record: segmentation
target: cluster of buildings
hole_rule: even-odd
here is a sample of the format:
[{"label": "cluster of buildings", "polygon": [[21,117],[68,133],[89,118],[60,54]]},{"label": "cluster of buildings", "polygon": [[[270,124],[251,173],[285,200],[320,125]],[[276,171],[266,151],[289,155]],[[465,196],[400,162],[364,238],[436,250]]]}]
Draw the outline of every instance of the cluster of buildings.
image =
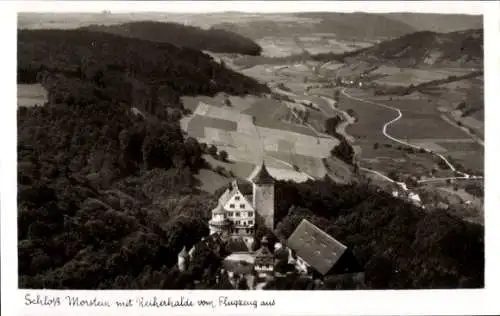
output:
[{"label": "cluster of buildings", "polygon": [[[297,272],[313,278],[323,278],[330,275],[348,274],[364,281],[364,274],[350,251],[347,247],[325,232],[305,219],[300,223],[292,234],[286,241],[278,242],[272,246],[265,235],[260,241],[260,248],[255,251],[252,251],[255,242],[254,237],[257,223],[264,225],[273,232],[274,228],[275,192],[274,188],[275,180],[268,171],[264,163],[259,168],[249,182],[234,180],[220,197],[217,205],[212,211],[212,217],[208,224],[210,229],[210,237],[222,240],[242,240],[248,249],[240,254],[249,258],[248,263],[253,268],[249,272],[258,277],[270,279],[286,275],[288,273]],[[179,255],[179,268],[185,269],[187,260],[193,250],[189,252],[184,249]]]}]

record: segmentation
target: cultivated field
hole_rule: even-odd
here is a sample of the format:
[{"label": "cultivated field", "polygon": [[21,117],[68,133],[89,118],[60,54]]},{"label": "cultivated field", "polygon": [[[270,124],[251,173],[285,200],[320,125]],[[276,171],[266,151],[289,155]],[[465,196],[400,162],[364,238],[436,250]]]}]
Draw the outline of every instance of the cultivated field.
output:
[{"label": "cultivated field", "polygon": [[431,69],[423,69],[403,68],[388,66],[381,66],[371,72],[372,75],[378,75],[385,76],[374,81],[379,84],[395,86],[408,86],[412,84],[415,85],[435,80],[444,79],[452,75],[461,76],[471,71],[467,69],[455,68]]},{"label": "cultivated field", "polygon": [[[339,106],[342,110],[353,109],[359,120],[354,124],[348,127],[347,132],[356,138],[356,144],[362,148],[361,159],[365,167],[376,170],[382,170],[386,173],[391,171],[400,172],[406,172],[413,175],[427,176],[431,170],[440,169],[434,156],[424,153],[413,153],[405,151],[406,146],[397,143],[387,138],[382,132],[382,126],[397,117],[396,112],[373,104],[351,99],[341,95]],[[477,149],[471,150],[467,148],[472,141],[468,135],[461,130],[447,123],[440,118],[440,113],[432,102],[425,100],[398,99],[391,100],[374,100],[376,102],[401,109],[403,115],[401,119],[390,125],[387,129],[388,134],[407,142],[450,156],[468,168],[482,170],[482,151]],[[450,150],[443,145],[443,140],[448,143],[454,142],[460,148],[456,151]],[[451,172],[442,170],[439,176],[451,176]],[[359,97],[370,99],[366,93],[358,93]]]},{"label": "cultivated field", "polygon": [[17,100],[18,106],[24,106],[29,107],[37,105],[42,105],[49,100],[48,99],[47,91],[46,91],[41,84],[17,84]]},{"label": "cultivated field", "polygon": [[[312,177],[323,177],[326,172],[322,159],[328,157],[332,148],[338,144],[337,140],[330,137],[320,136],[306,126],[288,123],[281,121],[285,115],[290,115],[290,110],[286,104],[270,99],[258,98],[251,105],[248,98],[238,100],[246,104],[228,107],[223,104],[224,97],[218,96],[211,100],[205,97],[201,98],[184,98],[185,106],[193,111],[192,115],[185,117],[181,120],[181,127],[188,135],[196,138],[201,142],[215,145],[220,150],[225,150],[228,154],[229,163],[217,161],[211,157],[211,163],[213,167],[220,166],[232,171],[236,176],[244,178],[248,177],[252,171],[255,164],[259,164],[263,156],[272,175],[279,179],[293,179],[297,181],[304,181]],[[241,113],[238,109],[244,109]]]},{"label": "cultivated field", "polygon": [[382,101],[383,104],[400,109],[402,111],[403,117],[398,121],[392,124],[388,128],[388,133],[396,137],[405,139],[420,138],[436,138],[459,139],[468,138],[468,135],[461,130],[443,121],[440,116],[441,114],[437,109],[435,104],[429,99],[423,99],[421,100],[392,100]]}]

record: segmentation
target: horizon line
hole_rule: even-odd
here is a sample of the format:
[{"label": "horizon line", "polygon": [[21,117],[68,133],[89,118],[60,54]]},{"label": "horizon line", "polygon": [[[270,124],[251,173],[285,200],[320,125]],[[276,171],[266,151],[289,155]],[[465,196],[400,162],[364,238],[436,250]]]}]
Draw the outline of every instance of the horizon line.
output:
[{"label": "horizon line", "polygon": [[315,12],[323,12],[352,13],[356,12],[369,13],[424,13],[429,14],[484,15],[486,5],[481,1],[196,1],[195,7],[193,1],[170,1],[166,2],[156,1],[52,1],[17,1],[15,4],[19,12],[34,13],[74,13],[111,11],[117,14],[122,13],[134,13],[139,12],[181,14],[238,13],[273,14]]}]

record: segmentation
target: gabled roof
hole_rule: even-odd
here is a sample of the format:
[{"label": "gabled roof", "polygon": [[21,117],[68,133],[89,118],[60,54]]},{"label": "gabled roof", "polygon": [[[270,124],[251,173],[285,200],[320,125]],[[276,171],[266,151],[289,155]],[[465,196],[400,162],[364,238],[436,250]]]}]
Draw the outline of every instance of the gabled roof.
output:
[{"label": "gabled roof", "polygon": [[255,252],[255,257],[267,257],[271,258],[275,257],[273,255],[267,247],[263,245]]},{"label": "gabled roof", "polygon": [[266,167],[264,161],[263,161],[257,174],[252,178],[252,182],[255,184],[273,184],[275,183],[275,179],[271,176]]},{"label": "gabled roof", "polygon": [[240,180],[235,179],[231,182],[226,190],[221,196],[219,199],[219,206],[224,207],[229,200],[237,193],[239,192],[246,201],[248,203],[252,206],[253,206],[251,202],[252,200],[251,195],[252,189],[251,185],[247,182]]},{"label": "gabled roof", "polygon": [[212,214],[223,214],[224,212],[223,208],[222,208],[221,204],[217,204],[217,206],[212,210]]},{"label": "gabled roof", "polygon": [[337,262],[344,253],[347,247],[308,221],[303,219],[287,241],[287,246],[291,248],[295,253],[305,261],[313,268],[323,275],[327,274]]}]

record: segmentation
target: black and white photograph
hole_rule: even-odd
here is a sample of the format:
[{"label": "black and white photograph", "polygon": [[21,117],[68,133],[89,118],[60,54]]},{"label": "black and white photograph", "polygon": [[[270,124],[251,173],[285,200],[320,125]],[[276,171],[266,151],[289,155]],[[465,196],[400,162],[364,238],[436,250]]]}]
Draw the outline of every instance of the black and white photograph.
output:
[{"label": "black and white photograph", "polygon": [[485,146],[484,39],[483,12],[435,12],[387,11],[342,10],[338,2],[319,11],[275,12],[239,11],[238,7],[195,13],[159,12],[118,10],[105,6],[94,12],[18,12],[17,21],[17,280],[19,290],[181,290],[302,291],[484,289],[485,285],[485,215],[484,208]]}]

